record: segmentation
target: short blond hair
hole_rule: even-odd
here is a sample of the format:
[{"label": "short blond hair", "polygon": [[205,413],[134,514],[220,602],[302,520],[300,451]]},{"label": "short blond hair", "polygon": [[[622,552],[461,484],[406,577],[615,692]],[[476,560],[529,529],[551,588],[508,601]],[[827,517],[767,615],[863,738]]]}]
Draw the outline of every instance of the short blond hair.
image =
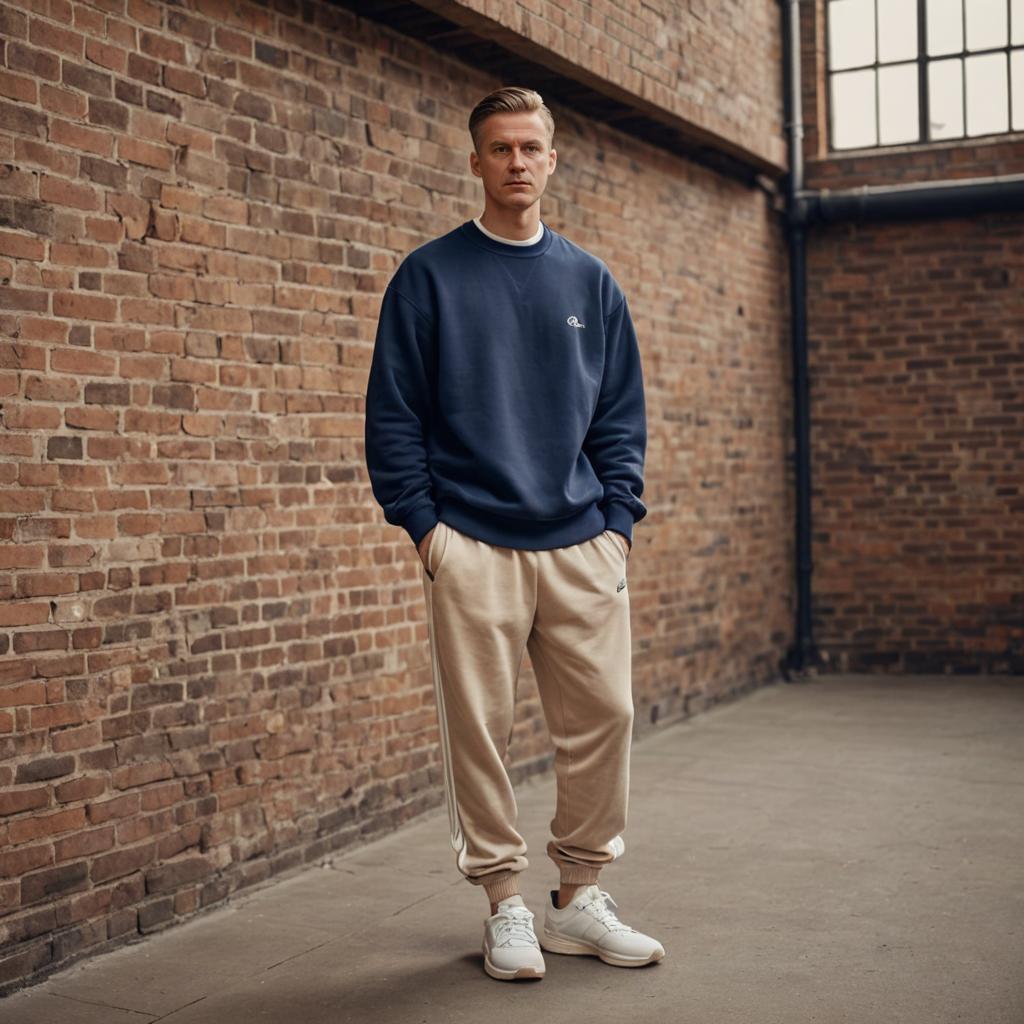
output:
[{"label": "short blond hair", "polygon": [[485,119],[495,113],[538,112],[546,127],[548,135],[548,146],[552,146],[555,127],[553,116],[538,92],[528,88],[512,86],[506,86],[493,91],[484,97],[474,108],[469,117],[469,129],[475,150],[479,153],[480,129]]}]

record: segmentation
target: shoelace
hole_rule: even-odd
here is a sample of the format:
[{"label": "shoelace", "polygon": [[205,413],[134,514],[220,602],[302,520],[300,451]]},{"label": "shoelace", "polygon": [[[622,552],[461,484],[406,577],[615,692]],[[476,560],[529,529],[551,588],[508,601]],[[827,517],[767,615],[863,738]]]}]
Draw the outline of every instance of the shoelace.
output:
[{"label": "shoelace", "polygon": [[520,940],[517,944],[535,946],[539,945],[532,927],[533,913],[524,907],[514,906],[501,909],[499,919],[495,925],[496,939],[496,946],[511,946],[517,943],[513,940]]},{"label": "shoelace", "polygon": [[599,889],[598,895],[592,900],[584,905],[583,909],[591,915],[611,931],[633,932],[635,929],[619,920],[614,911],[619,908],[608,892]]}]

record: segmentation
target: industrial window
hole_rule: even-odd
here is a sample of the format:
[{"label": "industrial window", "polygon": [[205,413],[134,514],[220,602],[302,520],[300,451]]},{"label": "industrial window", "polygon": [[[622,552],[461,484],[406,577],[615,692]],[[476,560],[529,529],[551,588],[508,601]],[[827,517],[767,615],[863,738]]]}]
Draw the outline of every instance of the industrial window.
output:
[{"label": "industrial window", "polygon": [[1024,130],[1024,0],[827,0],[827,42],[830,149],[837,150],[964,138]]}]

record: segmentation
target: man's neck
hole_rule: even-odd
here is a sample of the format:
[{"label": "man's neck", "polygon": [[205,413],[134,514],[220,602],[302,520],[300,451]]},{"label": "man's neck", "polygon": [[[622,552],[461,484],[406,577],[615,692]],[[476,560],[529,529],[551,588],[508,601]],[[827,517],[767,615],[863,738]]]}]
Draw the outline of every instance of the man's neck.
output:
[{"label": "man's neck", "polygon": [[535,237],[540,230],[541,224],[538,206],[534,204],[529,211],[531,215],[524,219],[498,217],[492,209],[485,209],[483,215],[476,219],[478,224],[487,231],[505,240],[516,241],[526,241]]}]

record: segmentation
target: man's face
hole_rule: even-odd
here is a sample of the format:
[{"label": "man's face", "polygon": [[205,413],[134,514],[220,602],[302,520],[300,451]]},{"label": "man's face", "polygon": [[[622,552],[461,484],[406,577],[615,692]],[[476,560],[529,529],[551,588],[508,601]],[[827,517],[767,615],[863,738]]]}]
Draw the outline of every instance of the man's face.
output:
[{"label": "man's face", "polygon": [[539,113],[533,112],[493,113],[481,125],[479,151],[470,153],[470,166],[473,173],[482,179],[485,192],[490,202],[510,210],[525,210],[538,201],[545,190],[549,175],[554,171],[557,157],[555,148],[549,148],[546,127]]}]

